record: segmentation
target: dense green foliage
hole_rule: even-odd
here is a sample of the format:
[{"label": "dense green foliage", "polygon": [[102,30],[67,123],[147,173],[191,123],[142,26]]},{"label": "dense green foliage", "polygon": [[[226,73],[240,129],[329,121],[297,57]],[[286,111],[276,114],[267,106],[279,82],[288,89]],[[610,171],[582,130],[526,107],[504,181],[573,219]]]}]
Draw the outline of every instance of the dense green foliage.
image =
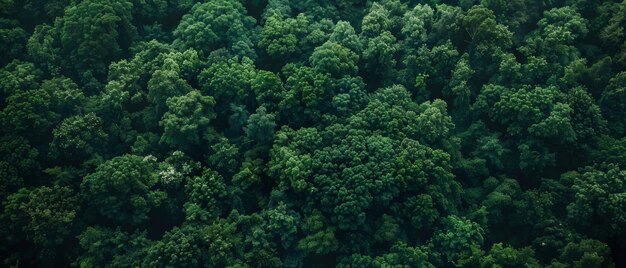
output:
[{"label": "dense green foliage", "polygon": [[625,267],[626,237],[626,1],[614,0],[422,0],[303,0],[1,0],[0,5],[0,238],[1,267],[570,267]]}]

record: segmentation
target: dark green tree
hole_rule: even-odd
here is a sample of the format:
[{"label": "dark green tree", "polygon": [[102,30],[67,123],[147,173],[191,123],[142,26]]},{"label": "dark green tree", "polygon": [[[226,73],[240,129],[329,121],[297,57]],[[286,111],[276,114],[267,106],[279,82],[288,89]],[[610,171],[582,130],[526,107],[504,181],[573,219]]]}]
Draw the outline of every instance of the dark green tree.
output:
[{"label": "dark green tree", "polygon": [[208,96],[203,96],[198,90],[194,90],[182,96],[169,98],[166,103],[168,107],[168,111],[163,116],[159,124],[164,128],[164,132],[161,138],[161,142],[169,145],[173,147],[185,150],[189,150],[200,144],[201,139],[209,126],[210,121],[215,117],[213,110],[215,103],[214,97]]},{"label": "dark green tree", "polygon": [[142,265],[153,267],[213,267],[243,265],[241,261],[241,238],[236,232],[237,230],[235,225],[220,221],[213,224],[200,226],[186,225],[180,228],[177,227],[165,234],[162,238],[147,249],[146,256],[143,260]]},{"label": "dark green tree", "polygon": [[104,78],[109,63],[119,59],[125,55],[132,41],[136,34],[136,30],[132,23],[131,9],[132,4],[125,0],[106,1],[102,0],[89,0],[79,2],[66,8],[63,17],[55,22],[55,27],[59,30],[63,56],[67,57],[70,67],[78,77],[84,77],[85,72],[89,72],[97,78]]},{"label": "dark green tree", "polygon": [[53,139],[51,143],[51,150],[52,154],[58,157],[63,157],[64,159],[81,160],[92,157],[96,154],[102,154],[108,137],[106,133],[102,130],[102,120],[93,113],[90,113],[83,116],[75,116],[66,118],[52,131]]},{"label": "dark green tree", "polygon": [[146,234],[141,232],[129,234],[118,229],[115,230],[101,227],[87,227],[78,237],[80,245],[83,251],[76,261],[79,266],[91,266],[104,265],[112,267],[123,267],[129,265],[140,265],[146,254],[146,249],[151,245],[151,241],[146,238]]},{"label": "dark green tree", "polygon": [[294,18],[287,17],[279,11],[272,11],[265,21],[264,26],[259,36],[259,40],[258,44],[259,48],[263,49],[267,55],[273,59],[280,59],[284,62],[285,57],[296,57],[300,55],[304,38],[309,34],[309,21],[303,13]]},{"label": "dark green tree", "polygon": [[[3,223],[2,233],[5,241],[20,244],[28,241],[38,249],[34,257],[41,260],[52,261],[66,257],[61,254],[57,247],[61,247],[71,245],[73,226],[76,222],[80,208],[77,196],[70,188],[57,186],[51,187],[44,186],[31,189],[23,188],[8,197],[4,203],[2,218]],[[25,263],[31,262],[26,255],[24,260],[17,259],[18,264],[21,260]]]},{"label": "dark green tree", "polygon": [[95,171],[84,178],[81,184],[81,191],[88,199],[89,209],[99,212],[103,216],[116,224],[123,225],[136,225],[148,220],[148,215],[151,209],[160,205],[163,200],[167,197],[166,193],[157,189],[158,182],[155,170],[157,164],[149,157],[144,157],[132,155],[125,155],[116,157],[99,165]]},{"label": "dark green tree", "polygon": [[626,104],[622,101],[626,95],[626,72],[621,72],[611,79],[608,85],[603,92],[599,104],[603,114],[611,123],[607,126],[617,135],[623,134],[626,130],[626,122],[623,116],[618,115],[623,114],[626,109]]},{"label": "dark green tree", "polygon": [[244,8],[239,1],[215,0],[211,0],[204,3],[198,3],[194,5],[189,13],[183,17],[177,28],[172,32],[175,39],[173,43],[174,47],[181,49],[193,48],[207,55],[212,51],[219,48],[224,48],[231,49],[237,54],[241,42],[248,50],[252,49],[252,42],[254,33],[253,28],[255,21],[252,17],[247,16]]},{"label": "dark green tree", "polygon": [[335,77],[340,77],[346,75],[353,75],[357,73],[358,69],[357,65],[359,58],[357,54],[337,43],[331,42],[327,42],[315,49],[309,60],[312,67],[319,69],[320,71],[328,73]]}]

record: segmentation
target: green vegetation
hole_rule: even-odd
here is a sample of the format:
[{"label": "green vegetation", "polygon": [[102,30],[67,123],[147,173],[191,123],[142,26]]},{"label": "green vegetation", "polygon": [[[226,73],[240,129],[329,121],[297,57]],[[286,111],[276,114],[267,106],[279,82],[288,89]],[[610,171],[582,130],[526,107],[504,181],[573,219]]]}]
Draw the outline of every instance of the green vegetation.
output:
[{"label": "green vegetation", "polygon": [[2,267],[557,267],[626,267],[626,0],[367,0],[1,0],[0,9],[0,257]]}]

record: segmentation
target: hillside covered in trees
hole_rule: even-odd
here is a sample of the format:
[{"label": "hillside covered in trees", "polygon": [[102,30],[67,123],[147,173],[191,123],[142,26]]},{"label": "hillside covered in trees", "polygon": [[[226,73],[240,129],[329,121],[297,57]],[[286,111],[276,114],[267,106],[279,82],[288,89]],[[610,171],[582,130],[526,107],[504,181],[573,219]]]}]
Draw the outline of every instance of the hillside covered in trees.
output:
[{"label": "hillside covered in trees", "polygon": [[596,0],[109,0],[1,0],[0,5],[0,250],[1,267],[574,267],[625,267],[626,237],[626,1]]}]

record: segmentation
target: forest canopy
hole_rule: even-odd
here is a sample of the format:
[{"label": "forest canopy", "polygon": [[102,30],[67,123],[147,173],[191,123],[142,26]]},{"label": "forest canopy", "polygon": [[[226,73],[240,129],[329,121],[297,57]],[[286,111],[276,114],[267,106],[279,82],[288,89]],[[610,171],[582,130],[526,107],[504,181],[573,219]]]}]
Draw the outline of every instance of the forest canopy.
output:
[{"label": "forest canopy", "polygon": [[626,267],[626,0],[367,0],[6,0],[0,1],[0,263],[2,267],[576,267]]}]

